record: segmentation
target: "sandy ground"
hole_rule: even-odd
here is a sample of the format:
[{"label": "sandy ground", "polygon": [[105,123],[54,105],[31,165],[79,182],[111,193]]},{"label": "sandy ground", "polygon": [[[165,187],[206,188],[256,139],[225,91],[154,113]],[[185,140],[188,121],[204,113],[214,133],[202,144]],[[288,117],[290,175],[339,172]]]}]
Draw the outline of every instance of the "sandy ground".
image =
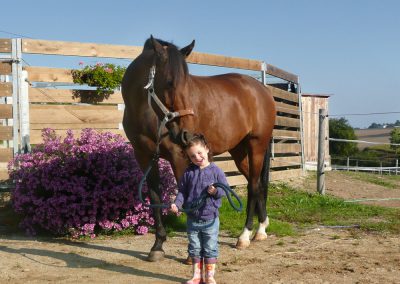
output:
[{"label": "sandy ground", "polygon": [[[221,255],[216,277],[218,283],[400,283],[400,242],[397,236],[366,235],[357,232],[324,228],[316,228],[305,232],[301,237],[290,237],[278,238],[272,235],[267,241],[254,243],[247,250],[236,250],[234,246],[236,239],[222,236],[220,240]],[[153,244],[154,236],[148,235],[80,242],[73,242],[61,240],[17,238],[11,237],[0,239],[0,283],[7,283],[101,283],[181,283],[190,276],[190,267],[181,263],[186,255],[186,237],[182,235],[169,239],[165,245],[166,257],[162,262],[150,263],[145,260],[147,253]]]},{"label": "sandy ground", "polygon": [[[226,236],[222,231],[220,239],[220,256],[216,278],[219,283],[400,283],[400,241],[399,236],[387,234],[368,234],[355,229],[316,227],[302,231],[299,237],[277,237],[272,235],[264,242],[253,242],[247,250],[238,250],[234,248],[237,239]],[[155,263],[146,262],[146,257],[154,241],[154,235],[96,239],[84,242],[50,238],[30,238],[0,230],[0,283],[181,283],[190,277],[190,267],[181,263],[186,256],[187,243],[185,234],[181,233],[167,241],[164,246],[167,255],[163,261]],[[387,198],[386,188],[357,182],[339,173],[334,173],[327,176],[327,193],[337,195],[347,199],[362,198],[377,198],[381,195]],[[309,179],[297,179],[291,183],[314,191],[315,187]],[[400,197],[400,185],[398,189],[391,189],[389,193]],[[387,206],[396,206],[385,202],[380,202]]]}]

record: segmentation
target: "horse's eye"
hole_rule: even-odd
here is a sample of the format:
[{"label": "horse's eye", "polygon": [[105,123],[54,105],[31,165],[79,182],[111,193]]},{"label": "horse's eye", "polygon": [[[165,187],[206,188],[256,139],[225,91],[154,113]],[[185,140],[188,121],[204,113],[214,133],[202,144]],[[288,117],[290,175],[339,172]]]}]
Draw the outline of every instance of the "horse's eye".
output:
[{"label": "horse's eye", "polygon": [[169,88],[173,88],[174,87],[174,83],[173,80],[168,80],[167,83],[167,87]]}]

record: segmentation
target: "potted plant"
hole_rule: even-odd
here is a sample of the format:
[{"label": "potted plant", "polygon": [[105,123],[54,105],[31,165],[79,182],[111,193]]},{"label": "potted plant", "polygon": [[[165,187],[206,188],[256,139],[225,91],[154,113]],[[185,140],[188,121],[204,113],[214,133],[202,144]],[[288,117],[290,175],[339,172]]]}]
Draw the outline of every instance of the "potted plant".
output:
[{"label": "potted plant", "polygon": [[[97,103],[109,98],[120,85],[126,68],[121,66],[116,65],[111,63],[98,63],[94,65],[87,65],[81,69],[73,69],[71,72],[73,78],[73,82],[77,84],[86,85],[98,88],[95,90],[86,91],[78,90],[74,90],[74,98],[80,98],[82,102],[86,102]],[[79,65],[83,65],[82,61]]]}]

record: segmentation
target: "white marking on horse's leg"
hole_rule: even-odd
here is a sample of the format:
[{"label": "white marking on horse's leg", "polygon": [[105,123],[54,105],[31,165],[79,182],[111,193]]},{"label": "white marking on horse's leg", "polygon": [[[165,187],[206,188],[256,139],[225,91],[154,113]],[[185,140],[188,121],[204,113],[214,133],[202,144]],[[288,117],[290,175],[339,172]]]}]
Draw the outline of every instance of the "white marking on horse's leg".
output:
[{"label": "white marking on horse's leg", "polygon": [[269,219],[267,215],[265,222],[259,223],[259,226],[257,231],[253,239],[253,241],[259,241],[266,240],[267,238],[266,228],[267,228],[269,224]]},{"label": "white marking on horse's leg", "polygon": [[249,247],[250,243],[250,238],[252,234],[252,231],[247,229],[246,227],[245,227],[242,232],[238,239],[236,246],[237,249],[244,249],[248,247]]}]

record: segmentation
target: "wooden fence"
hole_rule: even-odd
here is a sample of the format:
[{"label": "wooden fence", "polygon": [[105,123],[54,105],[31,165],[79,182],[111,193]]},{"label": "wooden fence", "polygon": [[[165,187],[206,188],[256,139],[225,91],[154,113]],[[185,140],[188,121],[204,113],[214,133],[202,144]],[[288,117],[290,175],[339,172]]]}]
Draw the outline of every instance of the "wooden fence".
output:
[{"label": "wooden fence", "polygon": [[[317,170],[318,152],[319,121],[319,109],[325,109],[329,114],[328,107],[328,98],[331,96],[327,94],[308,94],[302,93],[301,99],[303,118],[302,123],[303,121],[304,139],[304,155],[303,153],[305,169],[310,170]],[[325,165],[325,170],[331,170],[331,160],[329,152],[329,143],[325,143],[324,155],[325,159],[324,163]],[[329,137],[329,123],[325,123],[325,135],[324,139],[327,141]]]},{"label": "wooden fence", "polygon": [[[73,96],[73,90],[66,88],[37,88],[38,83],[64,83],[68,85],[73,83],[70,69],[39,66],[15,66],[23,63],[22,58],[6,60],[0,64],[0,75],[13,75],[13,82],[0,82],[0,97],[7,97],[0,106],[0,120],[4,121],[0,129],[0,140],[4,141],[3,146],[0,150],[0,162],[4,163],[11,159],[14,153],[21,151],[24,139],[29,138],[31,144],[41,143],[41,130],[47,127],[55,129],[58,134],[65,135],[67,129],[71,129],[78,134],[82,128],[92,128],[125,135],[121,126],[122,118],[123,100],[120,92],[113,93],[109,98],[98,104],[88,104]],[[277,104],[278,115],[274,131],[273,156],[271,163],[271,180],[277,180],[300,176],[302,172],[302,150],[300,104],[299,94],[271,86],[265,86],[271,89]],[[140,54],[142,47],[101,44],[24,39],[13,39],[13,43],[8,39],[0,39],[0,53],[10,53],[18,55],[13,49],[20,47],[20,58],[25,54],[31,54],[106,58],[133,59]],[[289,83],[285,85],[295,84],[298,88],[298,76],[261,61],[194,52],[188,58],[188,63],[257,71],[261,72],[264,83],[267,74],[280,78]],[[242,175],[238,171],[228,152],[216,157],[216,163],[226,172],[230,185],[238,185],[247,183]],[[25,109],[15,102],[16,93],[20,92],[24,85],[29,107]],[[12,120],[17,113],[27,116]],[[9,98],[14,95],[14,102]],[[19,139],[14,139],[17,132]],[[14,82],[19,77],[19,83]],[[19,111],[14,111],[17,106]],[[24,121],[28,123],[24,127]],[[13,151],[12,146],[16,147]]]}]

